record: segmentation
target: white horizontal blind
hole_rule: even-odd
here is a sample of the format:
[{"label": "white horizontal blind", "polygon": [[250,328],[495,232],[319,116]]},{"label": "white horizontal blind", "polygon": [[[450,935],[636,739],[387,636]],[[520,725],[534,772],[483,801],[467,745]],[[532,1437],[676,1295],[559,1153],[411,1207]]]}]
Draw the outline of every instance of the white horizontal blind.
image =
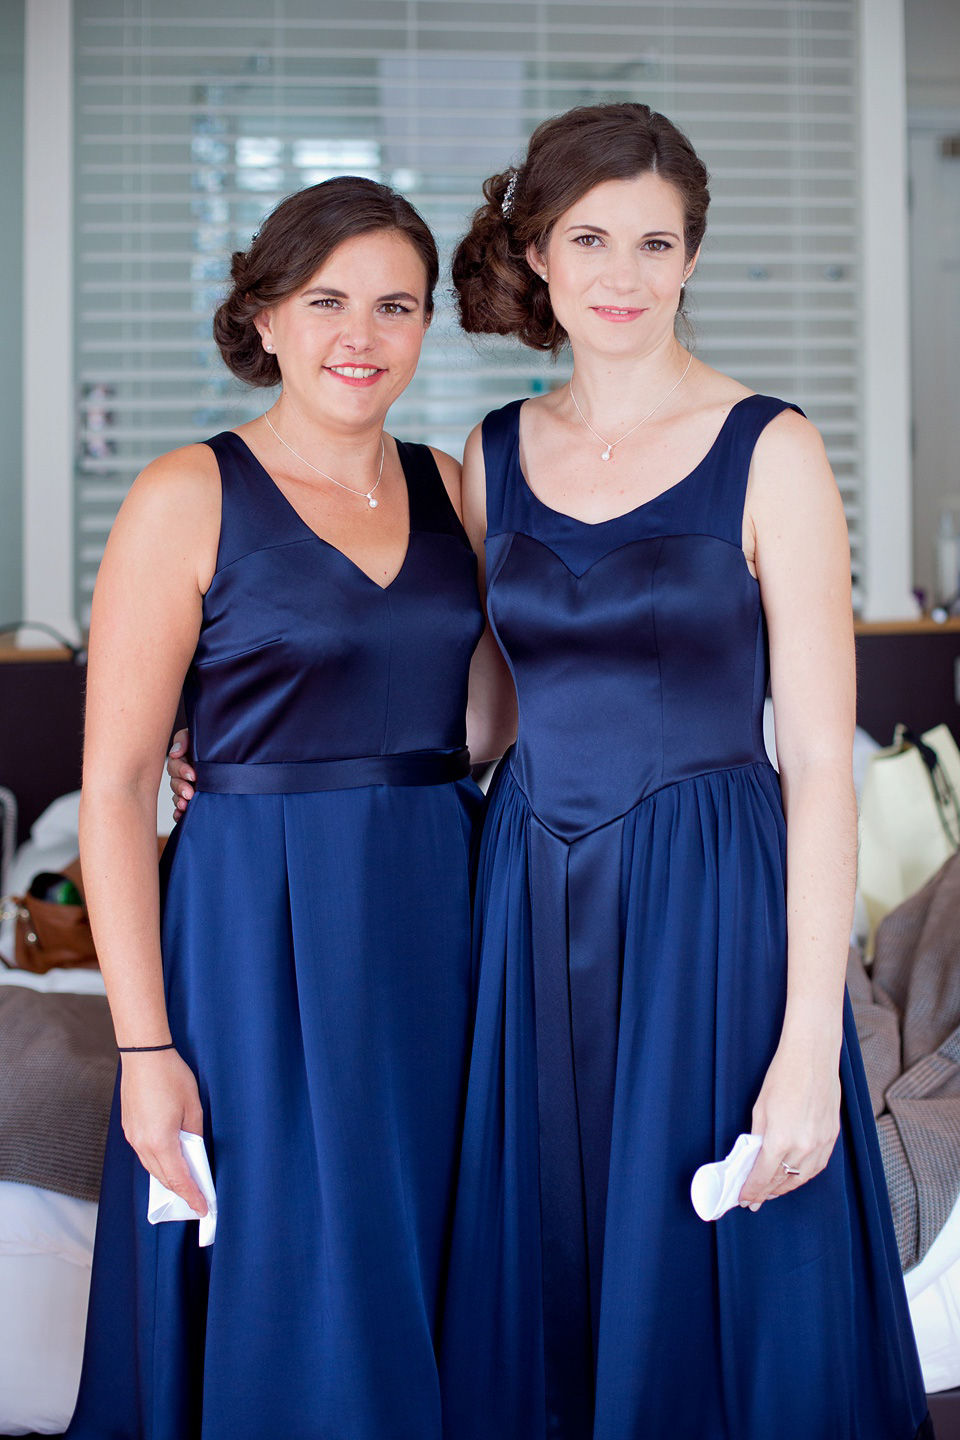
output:
[{"label": "white horizontal blind", "polygon": [[[137,471],[157,454],[253,417],[268,397],[240,386],[223,367],[209,333],[233,249],[245,247],[264,214],[286,193],[336,173],[364,173],[389,182],[413,199],[437,234],[445,263],[479,197],[481,180],[521,154],[528,134],[543,117],[584,102],[643,99],[684,126],[711,170],[713,201],[703,258],[689,293],[700,355],[751,387],[799,402],[824,433],[848,510],[857,580],[860,572],[860,414],[857,379],[858,265],[857,0],[593,0],[223,0],[77,0],[78,612],[85,624],[96,570],[117,507]],[[445,280],[418,376],[390,417],[396,433],[459,452],[468,429],[490,408],[564,379],[566,368],[511,342],[470,340],[459,333]]]}]

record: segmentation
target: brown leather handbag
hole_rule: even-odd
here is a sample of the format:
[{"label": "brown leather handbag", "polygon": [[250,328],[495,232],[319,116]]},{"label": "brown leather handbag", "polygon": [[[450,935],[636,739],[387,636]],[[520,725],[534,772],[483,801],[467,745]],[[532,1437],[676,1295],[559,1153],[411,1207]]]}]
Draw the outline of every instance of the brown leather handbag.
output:
[{"label": "brown leather handbag", "polygon": [[[15,941],[15,964],[20,968],[37,973],[43,973],[55,967],[97,967],[97,959],[87,911],[84,904],[61,904],[28,895],[11,897],[16,916]],[[64,869],[62,874],[73,883],[82,898],[83,893],[79,858]]]}]

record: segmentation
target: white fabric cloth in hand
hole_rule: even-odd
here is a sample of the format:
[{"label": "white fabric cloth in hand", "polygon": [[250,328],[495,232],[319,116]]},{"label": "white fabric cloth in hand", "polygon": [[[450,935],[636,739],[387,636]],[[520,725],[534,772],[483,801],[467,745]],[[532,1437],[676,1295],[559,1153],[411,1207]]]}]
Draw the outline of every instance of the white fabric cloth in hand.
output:
[{"label": "white fabric cloth in hand", "polygon": [[154,1175],[150,1175],[147,1219],[152,1224],[169,1221],[199,1220],[199,1246],[204,1247],[214,1243],[217,1222],[217,1199],[203,1137],[180,1130],[179,1135],[181,1150],[192,1177],[205,1198],[208,1207],[206,1216],[199,1217],[186,1201],[167,1188]]},{"label": "white fabric cloth in hand", "polygon": [[696,1213],[705,1221],[717,1220],[738,1203],[740,1194],[763,1143],[763,1137],[750,1134],[741,1134],[730,1152],[723,1160],[703,1165],[695,1172],[691,1185],[691,1199]]}]

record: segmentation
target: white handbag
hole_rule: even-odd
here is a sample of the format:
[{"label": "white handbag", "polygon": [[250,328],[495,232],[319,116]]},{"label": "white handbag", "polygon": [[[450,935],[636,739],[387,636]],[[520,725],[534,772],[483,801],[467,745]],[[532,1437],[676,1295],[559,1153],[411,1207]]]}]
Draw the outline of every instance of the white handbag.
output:
[{"label": "white handbag", "polygon": [[867,957],[872,957],[876,928],[887,913],[922,887],[960,847],[960,752],[947,725],[942,724],[918,736],[901,725],[896,728],[893,745],[876,751],[870,758],[861,796],[859,831],[859,855],[858,876],[869,925]]}]

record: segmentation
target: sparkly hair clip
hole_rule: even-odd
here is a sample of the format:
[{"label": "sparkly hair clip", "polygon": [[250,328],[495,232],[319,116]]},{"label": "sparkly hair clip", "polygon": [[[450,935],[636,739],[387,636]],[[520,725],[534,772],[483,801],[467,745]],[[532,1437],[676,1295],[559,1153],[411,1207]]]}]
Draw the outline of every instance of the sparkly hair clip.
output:
[{"label": "sparkly hair clip", "polygon": [[501,210],[504,218],[509,218],[512,210],[514,197],[519,175],[519,170],[514,170],[512,174],[501,204]]}]

